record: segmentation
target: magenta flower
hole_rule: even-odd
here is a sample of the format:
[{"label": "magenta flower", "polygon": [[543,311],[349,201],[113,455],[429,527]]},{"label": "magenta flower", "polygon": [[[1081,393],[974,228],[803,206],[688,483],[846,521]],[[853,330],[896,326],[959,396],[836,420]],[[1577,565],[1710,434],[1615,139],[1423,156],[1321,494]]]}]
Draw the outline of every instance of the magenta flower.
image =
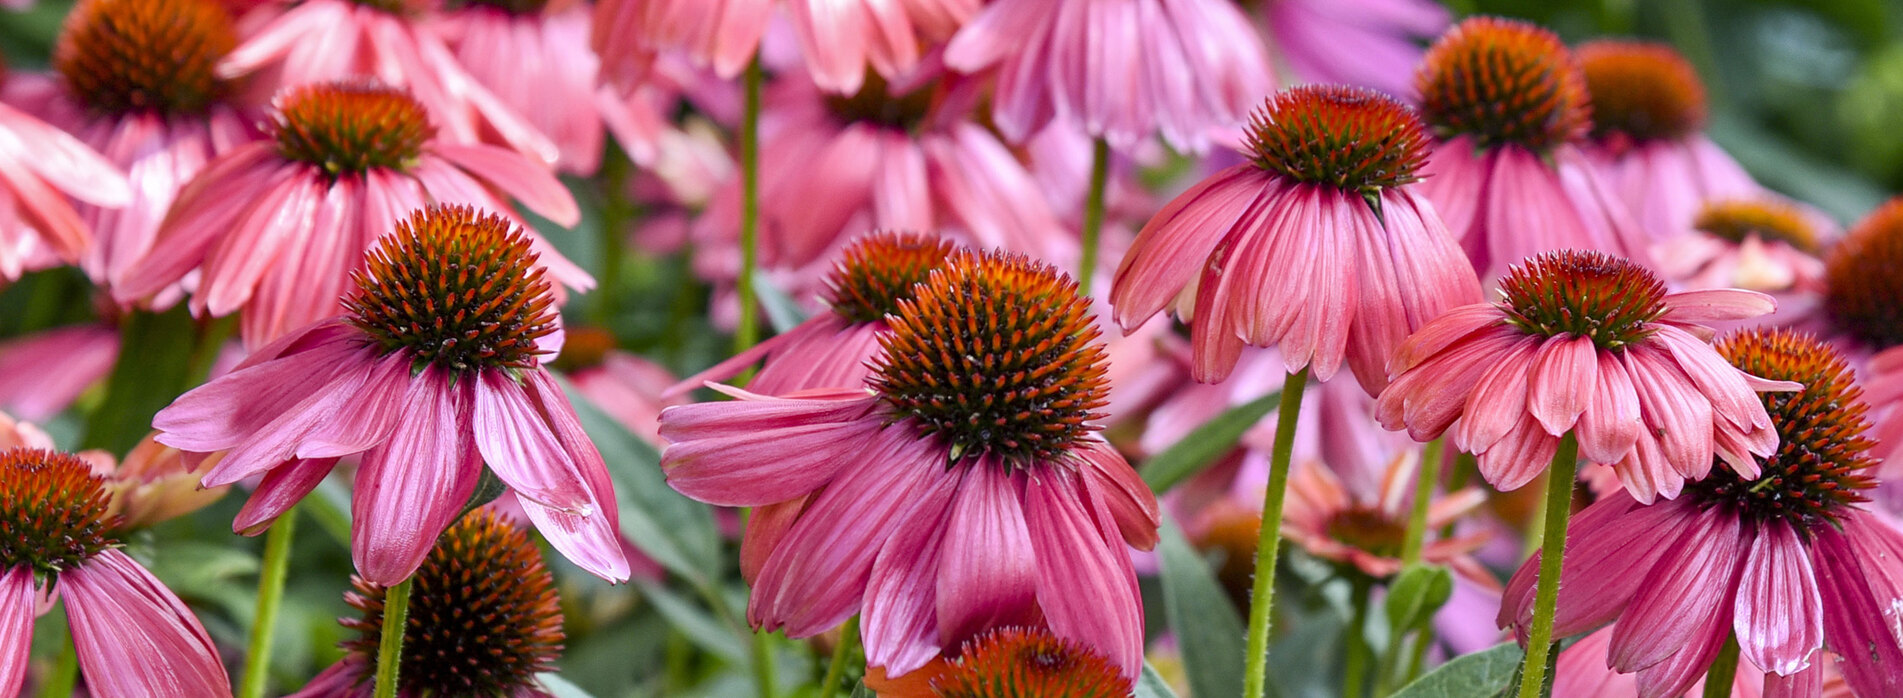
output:
[{"label": "magenta flower", "polygon": [[[1836,666],[1857,696],[1903,695],[1903,634],[1897,630],[1896,611],[1903,602],[1903,532],[1892,521],[1862,507],[1863,491],[1873,486],[1865,406],[1847,365],[1834,349],[1810,337],[1786,330],[1751,330],[1722,341],[1717,350],[1747,372],[1803,383],[1801,393],[1767,393],[1762,399],[1782,440],[1776,451],[1757,457],[1758,468],[1714,472],[1673,501],[1646,506],[1622,495],[1607,496],[1580,513],[1569,532],[1555,631],[1563,637],[1617,618],[1608,645],[1611,668],[1636,675],[1641,698],[1679,695],[1703,675],[1729,634],[1737,639],[1740,655],[1765,673],[1764,691],[1772,695],[1817,696],[1824,664],[1815,653],[1822,647],[1838,654]],[[1532,616],[1532,584],[1539,557],[1533,558],[1510,580],[1499,617],[1501,627],[1523,628]]]},{"label": "magenta flower", "polygon": [[345,303],[346,314],[310,324],[260,349],[230,373],[187,393],[153,418],[161,442],[194,454],[224,453],[203,480],[208,487],[265,475],[234,523],[235,531],[258,534],[318,484],[343,456],[360,456],[353,501],[352,555],[359,574],[377,584],[395,585],[416,569],[437,537],[470,502],[487,470],[510,488],[551,545],[584,569],[615,582],[627,579],[630,570],[618,546],[618,516],[604,464],[559,387],[536,358],[560,342],[554,300],[528,239],[505,219],[461,206],[429,207],[400,222],[368,257]]},{"label": "magenta flower", "polygon": [[1439,141],[1422,171],[1422,190],[1460,242],[1482,278],[1492,278],[1523,258],[1558,249],[1597,250],[1641,261],[1647,260],[1647,239],[1613,189],[1597,175],[1578,146],[1591,126],[1583,70],[1554,34],[1533,24],[1489,17],[1468,18],[1441,37],[1428,52],[1417,76],[1424,118]]},{"label": "magenta flower", "polygon": [[662,456],[672,486],[691,497],[714,504],[757,507],[742,553],[742,567],[753,583],[748,615],[756,627],[806,638],[861,613],[868,663],[892,676],[905,675],[988,627],[1041,622],[1056,635],[1106,654],[1129,678],[1141,669],[1143,612],[1126,544],[1147,549],[1155,543],[1158,511],[1153,496],[1121,455],[1091,433],[1105,396],[1103,347],[1075,284],[1044,265],[1016,255],[959,255],[937,270],[892,317],[866,389],[813,391],[775,398],[727,388],[738,400],[671,408],[662,414],[662,436],[672,442]]},{"label": "magenta flower", "polygon": [[1761,380],[1726,363],[1701,337],[1711,336],[1705,322],[1745,319],[1773,311],[1775,302],[1761,293],[1730,289],[1665,293],[1663,284],[1644,267],[1597,252],[1568,251],[1543,254],[1511,269],[1500,281],[1502,301],[1455,308],[1409,337],[1389,365],[1394,380],[1378,399],[1376,416],[1387,429],[1407,428],[1415,440],[1430,441],[1452,427],[1452,444],[1477,456],[1481,475],[1498,489],[1515,490],[1543,473],[1564,435],[1572,431],[1586,460],[1612,466],[1633,497],[1643,502],[1678,496],[1687,481],[1703,479],[1711,470],[1715,454],[1743,477],[1756,477],[1759,469],[1752,457],[1772,454],[1778,436],[1753,391],[1796,389],[1795,383]]},{"label": "magenta flower", "polygon": [[1023,143],[1053,120],[1074,124],[1124,150],[1158,134],[1175,149],[1195,151],[1206,149],[1212,131],[1241,124],[1252,102],[1273,89],[1261,41],[1235,6],[1224,0],[997,0],[956,34],[946,49],[945,62],[951,68],[968,73],[997,68],[997,82],[992,116],[1001,133],[1013,143]]},{"label": "magenta flower", "polygon": [[1268,34],[1270,51],[1286,62],[1293,74],[1290,84],[1315,83],[1363,86],[1410,99],[1416,98],[1412,74],[1422,57],[1421,44],[1445,32],[1451,21],[1448,10],[1432,0],[1276,0],[1257,4]]},{"label": "magenta flower", "polygon": [[1636,220],[1653,240],[1668,240],[1690,230],[1702,205],[1716,200],[1755,197],[1764,192],[1741,167],[1703,133],[1707,115],[1705,89],[1692,65],[1667,44],[1617,39],[1590,41],[1576,48],[1590,96],[1593,125],[1585,153],[1626,204]]},{"label": "magenta flower", "polygon": [[1345,358],[1363,388],[1374,395],[1386,384],[1388,358],[1407,335],[1447,309],[1479,300],[1479,283],[1432,207],[1409,186],[1424,157],[1427,137],[1419,119],[1403,105],[1376,92],[1344,87],[1298,87],[1271,97],[1253,121],[1249,138],[1252,162],[1227,168],[1180,195],[1147,223],[1119,266],[1110,296],[1117,324],[1129,332],[1166,307],[1192,324],[1193,374],[1198,381],[1217,382],[1228,376],[1245,346],[1278,346],[1290,373],[1311,366],[1322,381],[1333,376]]},{"label": "magenta flower", "polygon": [[515,1],[468,2],[429,25],[430,30],[440,36],[472,78],[551,141],[556,149],[555,167],[564,172],[590,176],[597,170],[602,152],[604,128],[599,101],[617,99],[614,92],[598,86],[599,60],[589,46],[592,27],[592,8],[582,2]]},{"label": "magenta flower", "polygon": [[751,393],[776,396],[817,388],[852,388],[863,385],[872,372],[869,362],[878,354],[880,337],[890,332],[886,317],[899,311],[899,302],[910,299],[916,284],[921,283],[953,253],[953,243],[928,233],[881,231],[862,236],[843,249],[825,283],[827,309],[791,329],[681,381],[667,392],[672,396],[702,386],[706,380],[727,380],[753,364],[764,361],[760,371],[746,384]]},{"label": "magenta flower", "polygon": [[[1554,671],[1552,698],[1599,698],[1607,696],[1636,696],[1640,694],[1639,680],[1633,675],[1617,673],[1607,663],[1608,649],[1617,624],[1591,632],[1559,654]],[[1731,698],[1761,698],[1764,685],[1763,673],[1747,662],[1737,665],[1730,694]],[[1687,688],[1685,695],[1703,695],[1704,678],[1700,677]]]},{"label": "magenta flower", "polygon": [[107,698],[140,698],[148,696],[230,696],[231,688],[215,644],[190,609],[140,564],[120,550],[121,542],[112,534],[120,518],[108,512],[110,498],[105,483],[86,462],[65,453],[27,448],[0,450],[0,517],[9,532],[0,543],[0,648],[0,694],[17,695],[23,686],[38,606],[43,596],[63,599],[75,649],[91,695]]},{"label": "magenta flower", "polygon": [[[366,83],[325,83],[294,88],[277,97],[270,125],[271,139],[237,147],[212,163],[181,191],[149,251],[112,289],[116,298],[125,303],[161,291],[198,271],[191,307],[195,313],[222,316],[242,311],[240,331],[247,347],[257,348],[289,332],[340,312],[339,300],[365,252],[405,214],[430,203],[459,203],[507,213],[504,192],[561,225],[574,225],[580,213],[569,193],[546,168],[511,151],[493,146],[459,144],[438,140],[421,104],[400,90]],[[555,278],[572,289],[590,289],[594,280],[530,232],[531,245]]]}]

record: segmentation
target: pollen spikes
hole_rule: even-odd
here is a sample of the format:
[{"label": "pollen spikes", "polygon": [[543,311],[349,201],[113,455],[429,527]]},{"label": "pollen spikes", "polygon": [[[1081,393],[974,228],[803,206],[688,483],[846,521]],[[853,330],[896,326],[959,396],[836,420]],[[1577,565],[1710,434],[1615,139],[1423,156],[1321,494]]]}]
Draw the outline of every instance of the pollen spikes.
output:
[{"label": "pollen spikes", "polygon": [[351,81],[303,85],[284,90],[274,101],[270,130],[283,157],[317,166],[333,177],[359,175],[373,168],[404,170],[420,156],[423,147],[435,134],[424,106],[405,91],[371,82]]},{"label": "pollen spikes", "polygon": [[1826,289],[1823,305],[1836,327],[1879,350],[1903,343],[1903,275],[1897,272],[1903,268],[1903,197],[1888,201],[1856,225],[1831,251],[1826,260]]},{"label": "pollen spikes", "polygon": [[149,112],[164,116],[195,116],[226,95],[229,86],[215,75],[215,64],[236,46],[237,36],[230,14],[218,0],[83,0],[70,13],[54,51],[53,67],[70,92],[94,111],[112,116]]},{"label": "pollen spikes", "polygon": [[940,267],[952,253],[954,244],[935,235],[913,232],[878,231],[859,238],[845,247],[826,280],[828,301],[834,312],[854,322],[872,322],[899,311],[899,300],[911,298],[915,286],[926,281],[931,271]]},{"label": "pollen spikes", "polygon": [[1571,53],[1553,33],[1530,23],[1490,17],[1471,17],[1443,35],[1425,55],[1417,79],[1425,121],[1444,139],[1467,134],[1483,149],[1514,143],[1543,154],[1556,146],[1583,138],[1590,126],[1590,110],[1583,72]]},{"label": "pollen spikes", "polygon": [[1381,93],[1362,88],[1332,86],[1299,86],[1270,97],[1252,118],[1248,132],[1248,147],[1257,166],[1301,182],[1330,186],[1350,192],[1371,193],[1416,181],[1429,152],[1428,134],[1421,120],[1408,107]]},{"label": "pollen spikes", "polygon": [[0,450],[0,571],[24,567],[50,585],[60,572],[73,568],[108,548],[118,546],[118,541],[109,537],[109,531],[117,525],[117,517],[109,515],[109,497],[103,478],[93,474],[91,465],[68,453],[26,448]]},{"label": "pollen spikes", "polygon": [[1565,333],[1590,338],[1599,350],[1616,350],[1650,336],[1652,331],[1648,324],[1664,313],[1664,284],[1646,268],[1621,258],[1591,251],[1563,250],[1538,255],[1515,266],[1499,281],[1508,322],[1535,336],[1549,337]]}]

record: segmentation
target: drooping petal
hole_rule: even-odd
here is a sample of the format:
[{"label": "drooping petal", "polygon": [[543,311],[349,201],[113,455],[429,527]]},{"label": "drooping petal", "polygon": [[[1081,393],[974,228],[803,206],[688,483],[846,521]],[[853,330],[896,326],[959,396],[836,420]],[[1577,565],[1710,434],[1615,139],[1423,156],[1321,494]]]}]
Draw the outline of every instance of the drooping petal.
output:
[{"label": "drooping petal", "polygon": [[567,455],[522,388],[508,373],[501,371],[482,371],[473,377],[474,411],[473,433],[478,451],[496,476],[523,497],[554,509],[582,514],[591,513],[591,503],[586,495],[577,466]]},{"label": "drooping petal", "polygon": [[1766,294],[1742,289],[1702,289],[1667,294],[1664,299],[1666,310],[1657,320],[1661,322],[1700,325],[1749,319],[1769,314],[1776,310],[1777,300]]},{"label": "drooping petal", "polygon": [[264,532],[274,521],[317,487],[336,465],[338,458],[298,459],[281,464],[266,472],[258,485],[233,521],[233,531],[242,535],[256,535]]},{"label": "drooping petal", "polygon": [[1025,522],[1021,497],[1025,479],[1006,470],[1001,464],[982,460],[969,469],[953,500],[942,543],[935,596],[939,638],[943,644],[955,645],[987,628],[1024,624],[1032,620],[1037,588],[1036,559]]},{"label": "drooping petal", "polygon": [[1686,646],[1700,646],[1714,635],[1721,637],[1730,629],[1725,617],[1732,610],[1731,596],[1743,567],[1746,549],[1737,516],[1709,509],[1693,519],[1691,527],[1646,578],[1616,627],[1611,647],[1612,667],[1623,672],[1633,672],[1661,663]]},{"label": "drooping petal", "polygon": [[[1888,553],[1872,557],[1860,554],[1858,538],[1869,539],[1887,535],[1871,530],[1888,524],[1872,522],[1867,512],[1856,512],[1846,518],[1844,531],[1826,524],[1810,526],[1812,558],[1824,609],[1824,645],[1842,657],[1836,664],[1855,696],[1903,696],[1903,624],[1898,610],[1903,607],[1903,590],[1895,585],[1894,575],[1899,564],[1895,545],[1888,546]],[[1896,538],[1894,530],[1886,536]]]},{"label": "drooping petal", "polygon": [[1111,293],[1115,321],[1127,334],[1162,309],[1202,271],[1226,231],[1260,203],[1272,186],[1256,167],[1246,164],[1228,168],[1206,179],[1171,201],[1146,224],[1118,267]]},{"label": "drooping petal", "polygon": [[432,365],[414,378],[397,427],[388,441],[364,454],[355,481],[352,506],[352,558],[361,577],[375,584],[394,586],[412,574],[473,493],[483,467],[468,430],[472,421],[467,397],[458,395],[460,386],[452,386],[442,370]]},{"label": "drooping petal", "polygon": [[1644,427],[1638,396],[1623,362],[1610,352],[1597,352],[1596,387],[1588,407],[1581,415],[1576,430],[1581,455],[1589,461],[1609,465],[1620,462],[1632,451]]},{"label": "drooping petal", "polygon": [[943,646],[939,634],[935,598],[939,566],[950,508],[946,501],[935,507],[925,507],[905,526],[889,537],[879,551],[866,587],[862,616],[862,635],[868,666],[884,667],[889,675],[900,675],[914,671],[939,655]]},{"label": "drooping petal", "polygon": [[536,417],[546,424],[565,455],[575,465],[587,514],[557,509],[524,499],[522,504],[530,520],[556,550],[585,570],[611,582],[625,581],[632,572],[631,561],[622,544],[618,504],[609,473],[598,450],[586,434],[565,394],[546,369],[536,368],[522,372],[523,384]]},{"label": "drooping petal", "polygon": [[1155,495],[1122,455],[1107,443],[1096,440],[1088,440],[1076,452],[1085,467],[1079,472],[1103,491],[1103,498],[1127,543],[1140,550],[1151,550],[1157,542],[1161,514]]},{"label": "drooping petal", "polygon": [[1104,509],[1083,500],[1090,494],[1070,478],[1057,473],[1032,480],[1026,488],[1025,514],[1036,556],[1038,576],[1038,601],[1054,634],[1100,651],[1123,669],[1125,676],[1133,677],[1142,669],[1143,615],[1134,569],[1113,522],[1105,515],[1096,517],[1092,512]]},{"label": "drooping petal", "polygon": [[660,414],[661,436],[672,442],[663,452],[662,461],[671,486],[688,496],[709,503],[732,506],[753,506],[787,500],[807,493],[826,483],[844,465],[864,457],[853,449],[880,429],[880,421],[863,418],[877,400],[861,390],[848,396],[830,399],[796,399],[760,398],[669,407]]},{"label": "drooping petal", "polygon": [[77,654],[91,693],[102,698],[165,696],[229,696],[232,690],[215,644],[190,609],[150,573],[119,550],[108,549],[61,575],[60,584]]},{"label": "drooping petal", "polygon": [[1598,382],[1597,372],[1599,353],[1590,338],[1564,335],[1548,338],[1533,358],[1529,378],[1527,408],[1541,423],[1549,434],[1561,435],[1571,430],[1579,417],[1593,401],[1593,395]]},{"label": "drooping petal", "polygon": [[1761,523],[1746,560],[1735,603],[1733,627],[1742,656],[1765,671],[1781,675],[1790,675],[1809,666],[1809,654],[1823,644],[1823,610],[1808,551],[1793,529],[1780,519]]},{"label": "drooping petal", "polygon": [[[1607,495],[1575,516],[1568,530],[1554,630],[1558,636],[1574,635],[1616,618],[1636,594],[1664,553],[1682,536],[1693,511],[1681,504],[1643,506],[1620,494]],[[1540,556],[1537,552],[1511,578],[1502,597],[1498,626],[1515,628],[1522,636],[1531,622]]]},{"label": "drooping petal", "polygon": [[306,352],[236,370],[189,391],[153,416],[153,427],[162,432],[157,441],[181,450],[206,453],[235,447],[288,410],[324,388],[334,377],[357,362],[351,360],[358,352],[341,337],[335,337]]},{"label": "drooping petal", "polygon": [[15,566],[0,574],[0,695],[17,695],[21,690],[29,661],[37,593],[32,571],[24,566]]}]

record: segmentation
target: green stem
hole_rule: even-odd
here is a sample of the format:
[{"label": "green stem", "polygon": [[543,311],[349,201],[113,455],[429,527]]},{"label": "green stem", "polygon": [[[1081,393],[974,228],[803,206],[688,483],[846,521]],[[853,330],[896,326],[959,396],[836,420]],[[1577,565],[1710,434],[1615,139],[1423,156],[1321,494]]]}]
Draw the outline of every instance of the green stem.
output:
[{"label": "green stem", "polygon": [[1421,630],[1413,647],[1412,654],[1405,676],[1398,686],[1406,686],[1421,676],[1426,653],[1433,644],[1436,636],[1433,626],[1429,625]]},{"label": "green stem", "polygon": [[835,648],[827,671],[820,687],[819,698],[832,698],[843,674],[847,658],[852,652],[857,643],[858,629],[858,619],[855,617],[848,620],[842,628],[841,635]]},{"label": "green stem", "polygon": [[604,327],[612,326],[619,309],[617,303],[621,293],[621,281],[626,256],[625,243],[628,222],[635,216],[635,208],[627,196],[628,182],[633,168],[629,158],[620,147],[611,142],[601,168],[601,215],[597,232],[602,263],[601,276],[595,298],[595,322]]},{"label": "green stem", "polygon": [[1576,469],[1577,445],[1574,435],[1569,432],[1562,439],[1549,467],[1543,517],[1544,523],[1533,622],[1529,637],[1519,693],[1520,698],[1540,698],[1545,690],[1548,659],[1554,647],[1554,620]]},{"label": "green stem", "polygon": [[1282,390],[1277,425],[1271,457],[1269,481],[1267,485],[1256,553],[1254,581],[1249,611],[1244,698],[1261,698],[1265,695],[1267,658],[1275,578],[1279,548],[1282,514],[1294,437],[1304,389],[1309,376],[1307,367],[1287,377]]},{"label": "green stem", "polygon": [[1425,446],[1417,478],[1417,486],[1408,524],[1404,536],[1401,558],[1404,567],[1420,561],[1426,535],[1428,511],[1434,489],[1440,477],[1440,468],[1444,450],[1443,440],[1436,439]]},{"label": "green stem", "polygon": [[744,76],[745,102],[740,137],[740,154],[742,174],[742,192],[740,234],[742,259],[737,285],[739,319],[734,339],[736,353],[752,347],[758,341],[757,306],[754,290],[755,273],[757,265],[760,205],[759,118],[761,110],[761,90],[763,70],[757,53],[746,69]]},{"label": "green stem", "polygon": [[266,537],[263,564],[258,583],[256,611],[250,633],[238,698],[262,698],[269,682],[270,662],[274,630],[283,597],[293,536],[298,509],[294,507],[280,516],[270,527]]},{"label": "green stem", "polygon": [[397,585],[386,589],[375,682],[374,698],[394,698],[398,687],[398,674],[407,623],[409,599],[413,579],[406,579]]},{"label": "green stem", "polygon": [[1351,600],[1353,610],[1349,626],[1346,628],[1345,637],[1347,643],[1342,697],[1347,698],[1359,698],[1363,695],[1368,668],[1370,649],[1365,635],[1371,595],[1372,582],[1360,573],[1353,573]]},{"label": "green stem", "polygon": [[66,634],[60,651],[56,658],[55,663],[38,693],[41,698],[68,698],[74,693],[79,671],[77,651],[70,634]]},{"label": "green stem", "polygon": [[1703,692],[1704,698],[1727,698],[1731,695],[1736,672],[1740,649],[1734,633],[1727,636],[1726,642],[1711,665],[1706,676]]},{"label": "green stem", "polygon": [[1078,279],[1080,292],[1085,295],[1092,295],[1092,280],[1097,266],[1101,230],[1105,214],[1105,204],[1110,154],[1107,141],[1099,136],[1094,144],[1091,176],[1086,200],[1082,233],[1082,257]]},{"label": "green stem", "polygon": [[751,646],[752,667],[757,688],[757,695],[761,698],[771,698],[775,695],[776,673],[773,655],[773,638],[771,633],[756,630],[753,634]]}]

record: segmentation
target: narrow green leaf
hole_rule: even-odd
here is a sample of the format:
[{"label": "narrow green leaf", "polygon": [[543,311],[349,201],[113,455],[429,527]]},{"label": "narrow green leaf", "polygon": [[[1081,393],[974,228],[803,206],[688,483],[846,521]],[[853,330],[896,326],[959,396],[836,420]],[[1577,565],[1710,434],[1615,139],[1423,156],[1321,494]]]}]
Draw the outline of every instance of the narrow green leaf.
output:
[{"label": "narrow green leaf", "polygon": [[803,323],[807,318],[807,314],[793,298],[763,274],[754,279],[754,294],[764,308],[769,322],[776,333],[783,333]]},{"label": "narrow green leaf", "polygon": [[1192,549],[1177,526],[1167,515],[1162,522],[1158,547],[1163,600],[1169,628],[1176,634],[1191,693],[1200,696],[1222,696],[1241,695],[1243,690],[1245,626],[1205,560]]},{"label": "narrow green leaf", "polygon": [[1146,662],[1135,687],[1134,698],[1177,698],[1176,694],[1164,679]]},{"label": "narrow green leaf", "polygon": [[554,698],[593,698],[592,694],[570,682],[553,672],[545,672],[537,675],[536,681]]},{"label": "narrow green leaf", "polygon": [[1517,643],[1508,642],[1480,652],[1460,656],[1437,668],[1404,687],[1390,698],[1490,698],[1500,694],[1511,686],[1525,655]]},{"label": "narrow green leaf", "polygon": [[1441,607],[1445,605],[1453,592],[1454,582],[1452,575],[1446,568],[1438,566],[1414,565],[1404,570],[1390,587],[1384,605],[1389,625],[1397,635],[1426,627]]},{"label": "narrow green leaf", "polygon": [[667,622],[695,645],[733,665],[741,665],[748,661],[747,654],[748,649],[736,634],[734,629],[722,623],[704,608],[681,596],[666,586],[636,579],[634,584]]},{"label": "narrow green leaf", "polygon": [[122,456],[150,432],[153,415],[195,384],[198,378],[193,375],[194,350],[199,331],[184,304],[162,314],[133,310],[121,322],[121,350],[109,377],[103,402],[89,415],[81,448],[104,450]]},{"label": "narrow green leaf", "polygon": [[874,698],[875,693],[862,682],[854,688],[850,698]]},{"label": "narrow green leaf", "polygon": [[1141,471],[1142,477],[1152,490],[1160,494],[1207,467],[1235,446],[1246,432],[1277,406],[1281,395],[1279,390],[1245,404],[1230,409],[1192,431],[1182,439],[1146,461]]}]

